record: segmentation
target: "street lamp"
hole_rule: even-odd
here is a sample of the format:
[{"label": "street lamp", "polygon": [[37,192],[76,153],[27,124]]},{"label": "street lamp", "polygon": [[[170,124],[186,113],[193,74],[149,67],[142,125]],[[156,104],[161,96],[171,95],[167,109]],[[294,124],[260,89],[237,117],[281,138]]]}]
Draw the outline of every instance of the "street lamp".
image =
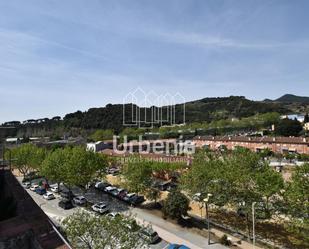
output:
[{"label": "street lamp", "polygon": [[201,219],[203,219],[203,214],[202,209],[203,211],[204,203],[202,201],[202,193],[196,193],[195,195],[194,193],[193,200],[199,203],[198,204],[198,205],[201,212]]},{"label": "street lamp", "polygon": [[213,195],[209,193],[207,194],[207,198],[204,198],[203,200],[205,204],[206,212],[207,227],[208,231],[208,245],[210,245],[210,226],[209,215],[208,208],[209,198]]},{"label": "street lamp", "polygon": [[255,208],[256,202],[253,202],[252,205],[252,221],[253,225],[252,223],[253,227],[252,231],[253,241],[253,245],[255,248]]}]

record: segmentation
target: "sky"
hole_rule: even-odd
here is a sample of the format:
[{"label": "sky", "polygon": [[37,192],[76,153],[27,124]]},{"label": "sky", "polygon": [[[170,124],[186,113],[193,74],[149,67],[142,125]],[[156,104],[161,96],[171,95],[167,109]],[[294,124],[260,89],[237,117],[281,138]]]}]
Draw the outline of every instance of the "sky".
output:
[{"label": "sky", "polygon": [[4,121],[51,117],[80,110],[85,111],[92,107],[100,107],[110,103],[122,103],[126,95],[139,87],[146,92],[154,91],[158,94],[179,93],[188,101],[211,96],[222,96],[239,95],[256,100],[268,98],[275,99],[286,93],[309,96],[309,1],[305,0],[174,0],[43,0],[0,0],[0,123]]}]

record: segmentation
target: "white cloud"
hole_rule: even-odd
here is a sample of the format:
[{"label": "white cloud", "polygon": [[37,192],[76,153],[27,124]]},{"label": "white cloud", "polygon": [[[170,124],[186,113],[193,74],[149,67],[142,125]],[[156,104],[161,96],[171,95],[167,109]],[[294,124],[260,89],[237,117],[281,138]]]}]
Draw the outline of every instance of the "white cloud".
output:
[{"label": "white cloud", "polygon": [[165,42],[196,46],[210,48],[225,48],[248,49],[267,49],[287,47],[292,47],[296,48],[300,46],[309,48],[309,41],[291,42],[277,42],[273,41],[257,42],[246,42],[218,36],[208,35],[201,33],[184,32],[168,31],[156,31],[148,34],[160,40]]}]

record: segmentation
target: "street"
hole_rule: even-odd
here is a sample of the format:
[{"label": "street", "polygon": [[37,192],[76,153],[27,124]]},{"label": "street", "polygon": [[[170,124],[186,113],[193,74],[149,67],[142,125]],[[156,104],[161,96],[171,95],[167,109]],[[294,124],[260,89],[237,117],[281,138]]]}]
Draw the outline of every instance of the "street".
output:
[{"label": "street", "polygon": [[[175,224],[166,221],[160,217],[153,215],[150,211],[139,208],[134,208],[115,198],[107,194],[97,190],[91,189],[84,193],[78,188],[74,188],[73,191],[75,195],[84,195],[89,202],[97,202],[102,201],[107,203],[111,213],[112,212],[118,212],[127,215],[133,215],[138,222],[146,225],[150,224],[162,239],[159,243],[150,246],[150,248],[159,249],[167,248],[169,243],[183,244],[193,249],[209,248],[218,249],[222,249],[227,248],[219,244],[207,245],[207,238],[201,236],[192,232],[187,229]],[[55,193],[56,199],[50,200],[46,200],[41,196],[28,189],[27,191],[33,199],[52,220],[59,224],[63,219],[77,211],[82,207],[77,207],[67,210],[58,207],[59,196]],[[18,177],[20,183],[22,179]]]}]

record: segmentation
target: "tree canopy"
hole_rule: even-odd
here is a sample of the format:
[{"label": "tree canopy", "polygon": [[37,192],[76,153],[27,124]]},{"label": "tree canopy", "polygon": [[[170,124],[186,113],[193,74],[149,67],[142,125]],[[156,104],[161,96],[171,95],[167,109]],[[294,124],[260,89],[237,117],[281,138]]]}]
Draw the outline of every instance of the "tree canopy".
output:
[{"label": "tree canopy", "polygon": [[281,119],[277,124],[275,128],[275,132],[277,135],[284,136],[298,136],[301,131],[303,130],[303,128],[300,122],[296,120],[285,119]]},{"label": "tree canopy", "polygon": [[182,193],[178,190],[173,190],[168,194],[167,198],[164,202],[163,207],[163,212],[166,217],[169,217],[173,219],[180,219],[184,216],[186,216],[189,209],[189,199]]},{"label": "tree canopy", "polygon": [[139,237],[138,233],[140,229],[133,218],[127,218],[120,215],[113,218],[109,216],[96,216],[84,211],[80,211],[68,217],[63,222],[64,230],[71,244],[77,249],[114,249],[112,248],[123,249],[140,248],[146,243]]}]

